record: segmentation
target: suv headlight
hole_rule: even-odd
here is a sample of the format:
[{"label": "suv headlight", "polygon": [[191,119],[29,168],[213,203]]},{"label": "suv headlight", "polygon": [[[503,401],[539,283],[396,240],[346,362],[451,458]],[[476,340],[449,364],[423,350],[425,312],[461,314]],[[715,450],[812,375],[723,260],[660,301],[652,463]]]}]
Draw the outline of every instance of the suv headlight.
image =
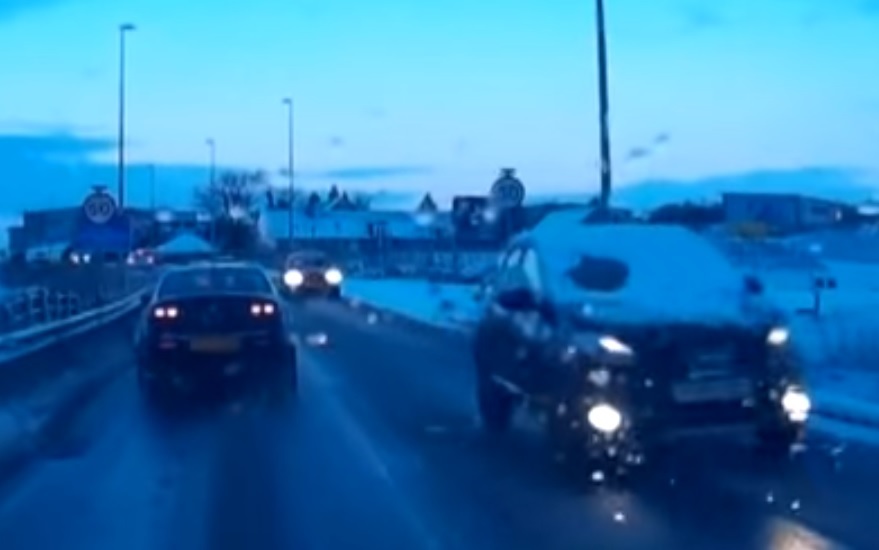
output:
[{"label": "suv headlight", "polygon": [[327,283],[333,285],[337,285],[341,283],[343,279],[343,276],[340,270],[336,268],[330,268],[325,272],[324,277]]},{"label": "suv headlight", "polygon": [[811,401],[809,397],[803,389],[798,387],[789,387],[784,393],[781,399],[781,405],[784,411],[788,416],[791,421],[798,422],[802,422],[806,420],[811,409]]},{"label": "suv headlight", "polygon": [[590,425],[596,430],[606,434],[612,433],[618,430],[622,424],[622,415],[617,408],[605,403],[596,405],[590,408],[587,414],[587,419]]},{"label": "suv headlight", "polygon": [[776,327],[771,329],[767,335],[767,339],[766,340],[769,345],[776,346],[782,346],[788,343],[790,335],[789,330],[785,327]]}]

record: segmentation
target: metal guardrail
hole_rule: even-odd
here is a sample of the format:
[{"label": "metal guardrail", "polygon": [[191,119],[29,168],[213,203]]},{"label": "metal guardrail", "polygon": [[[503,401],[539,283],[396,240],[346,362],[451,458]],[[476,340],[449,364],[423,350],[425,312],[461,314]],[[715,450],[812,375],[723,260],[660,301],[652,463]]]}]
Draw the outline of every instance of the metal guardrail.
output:
[{"label": "metal guardrail", "polygon": [[68,266],[34,266],[20,267],[8,266],[0,267],[3,283],[8,289],[0,292],[0,335],[77,315],[87,310],[100,307],[124,297],[154,281],[159,271],[153,266],[91,266],[72,268]]},{"label": "metal guardrail", "polygon": [[35,325],[62,319],[75,315],[81,312],[87,305],[82,303],[80,296],[74,292],[53,290],[42,287],[31,287],[14,291],[7,291],[0,299],[0,334],[29,327]]},{"label": "metal guardrail", "polygon": [[100,307],[89,310],[64,319],[27,328],[0,336],[0,364],[7,362],[37,351],[62,340],[98,327],[113,321],[134,310],[140,306],[142,297],[150,287],[146,287],[124,298]]}]

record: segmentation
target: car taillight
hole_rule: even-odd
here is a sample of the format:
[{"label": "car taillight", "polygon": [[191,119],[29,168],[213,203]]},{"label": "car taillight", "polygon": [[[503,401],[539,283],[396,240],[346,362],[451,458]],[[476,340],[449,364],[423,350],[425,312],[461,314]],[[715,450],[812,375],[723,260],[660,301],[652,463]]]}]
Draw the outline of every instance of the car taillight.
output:
[{"label": "car taillight", "polygon": [[162,306],[156,307],[153,311],[153,317],[160,319],[173,319],[178,317],[180,313],[179,309],[175,306]]},{"label": "car taillight", "polygon": [[256,317],[265,316],[270,316],[275,314],[276,310],[275,304],[271,303],[255,303],[251,305],[250,311],[252,315]]}]

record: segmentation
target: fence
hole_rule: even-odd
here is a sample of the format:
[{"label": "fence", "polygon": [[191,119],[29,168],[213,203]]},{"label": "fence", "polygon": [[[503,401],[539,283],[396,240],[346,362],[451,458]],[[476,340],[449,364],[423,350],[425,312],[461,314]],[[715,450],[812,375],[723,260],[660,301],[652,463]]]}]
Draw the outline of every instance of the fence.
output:
[{"label": "fence", "polygon": [[2,271],[4,289],[0,299],[0,334],[71,317],[85,311],[100,307],[118,300],[150,284],[154,277],[154,269],[150,266],[106,265],[24,265],[12,266],[6,265]]}]

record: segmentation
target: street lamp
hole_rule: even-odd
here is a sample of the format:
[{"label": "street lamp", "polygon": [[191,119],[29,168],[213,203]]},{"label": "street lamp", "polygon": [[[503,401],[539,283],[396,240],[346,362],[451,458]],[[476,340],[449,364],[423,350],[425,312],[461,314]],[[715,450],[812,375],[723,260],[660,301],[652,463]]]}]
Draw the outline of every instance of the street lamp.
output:
[{"label": "street lamp", "polygon": [[612,187],[612,175],[609,118],[609,104],[607,74],[607,60],[604,11],[604,0],[596,0],[596,21],[598,68],[599,127],[601,186],[600,205],[605,209],[609,207],[610,198]]},{"label": "street lamp", "polygon": [[135,25],[130,23],[120,24],[118,28],[120,44],[119,47],[119,71],[118,94],[118,146],[117,185],[117,197],[119,209],[124,208],[125,200],[125,91],[126,65],[126,35],[136,29]]},{"label": "street lamp", "polygon": [[288,191],[289,198],[288,207],[288,250],[292,250],[294,235],[294,143],[294,118],[293,99],[288,97],[282,100],[283,104],[287,107],[288,115]]},{"label": "street lamp", "polygon": [[[214,188],[216,183],[215,175],[216,173],[216,141],[212,138],[208,138],[205,142],[209,150],[209,185],[208,192],[211,194],[216,193]],[[209,242],[213,245],[216,241],[216,212],[210,212]]]}]

